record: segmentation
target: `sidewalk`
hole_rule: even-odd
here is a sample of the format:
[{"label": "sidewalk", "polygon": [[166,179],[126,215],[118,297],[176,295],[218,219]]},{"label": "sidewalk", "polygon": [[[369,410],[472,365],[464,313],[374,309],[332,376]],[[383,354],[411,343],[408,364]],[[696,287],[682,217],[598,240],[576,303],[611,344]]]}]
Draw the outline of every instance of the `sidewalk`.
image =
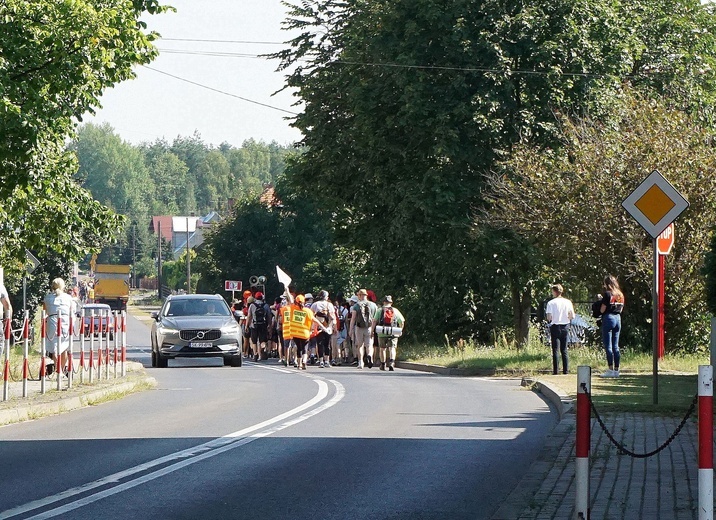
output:
[{"label": "sidewalk", "polygon": [[[609,441],[596,420],[592,420],[590,475],[591,520],[641,519],[677,520],[698,518],[697,505],[698,495],[697,472],[697,430],[696,419],[693,415],[669,447],[649,459],[637,459],[618,454],[617,450]],[[574,519],[575,483],[574,479],[575,435],[575,416],[573,410],[565,414],[548,439],[542,451],[521,482],[494,516],[492,520],[570,520]],[[618,441],[628,448],[641,453],[655,449],[668,439],[683,417],[660,417],[648,414],[626,413],[610,413],[603,416],[606,426]]]}]

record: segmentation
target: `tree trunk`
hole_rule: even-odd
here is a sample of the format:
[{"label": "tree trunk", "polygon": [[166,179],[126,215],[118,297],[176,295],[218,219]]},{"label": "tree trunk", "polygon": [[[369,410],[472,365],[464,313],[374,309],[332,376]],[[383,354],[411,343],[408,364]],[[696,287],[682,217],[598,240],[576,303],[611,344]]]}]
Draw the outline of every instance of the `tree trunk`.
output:
[{"label": "tree trunk", "polygon": [[515,340],[518,348],[526,345],[529,340],[529,325],[531,314],[531,306],[532,302],[531,291],[529,288],[523,288],[513,285],[511,290],[513,313],[513,323]]}]

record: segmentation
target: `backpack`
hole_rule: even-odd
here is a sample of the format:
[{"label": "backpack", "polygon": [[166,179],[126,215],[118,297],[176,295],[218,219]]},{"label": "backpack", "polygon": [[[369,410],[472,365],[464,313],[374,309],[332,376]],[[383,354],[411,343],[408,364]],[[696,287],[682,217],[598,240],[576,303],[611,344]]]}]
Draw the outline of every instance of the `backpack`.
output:
[{"label": "backpack", "polygon": [[372,323],[372,318],[368,302],[358,302],[358,311],[356,314],[356,326],[363,328],[367,328],[371,327]]},{"label": "backpack", "polygon": [[253,315],[253,321],[255,326],[262,326],[267,324],[267,316],[265,306],[264,304],[254,304]]},{"label": "backpack", "polygon": [[395,313],[393,307],[384,307],[382,313],[381,325],[386,326],[395,326]]}]

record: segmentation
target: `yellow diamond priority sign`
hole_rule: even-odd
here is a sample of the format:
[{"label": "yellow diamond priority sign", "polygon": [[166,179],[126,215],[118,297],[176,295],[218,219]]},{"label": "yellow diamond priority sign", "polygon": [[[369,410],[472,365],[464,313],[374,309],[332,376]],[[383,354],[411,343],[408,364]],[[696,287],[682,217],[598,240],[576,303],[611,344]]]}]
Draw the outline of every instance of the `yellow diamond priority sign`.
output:
[{"label": "yellow diamond priority sign", "polygon": [[655,170],[623,201],[622,205],[653,238],[657,238],[689,205],[688,201],[667,181],[659,171]]}]

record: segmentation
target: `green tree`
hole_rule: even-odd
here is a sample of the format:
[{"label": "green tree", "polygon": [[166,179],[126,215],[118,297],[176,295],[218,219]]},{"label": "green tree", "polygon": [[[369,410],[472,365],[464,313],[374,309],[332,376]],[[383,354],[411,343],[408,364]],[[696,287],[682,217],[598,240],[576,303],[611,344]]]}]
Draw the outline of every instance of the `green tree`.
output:
[{"label": "green tree", "polygon": [[[503,273],[521,274],[507,278],[518,340],[523,340],[534,281],[539,278],[539,266],[530,262],[531,272],[524,273],[521,254],[501,254],[507,264],[494,269],[494,263],[484,261],[503,250],[503,242],[491,240],[492,229],[475,229],[471,213],[485,206],[482,195],[489,172],[523,141],[539,148],[560,146],[557,112],[590,113],[606,118],[625,81],[652,92],[667,93],[679,104],[708,115],[715,67],[711,8],[691,0],[612,3],[602,0],[543,0],[527,3],[507,3],[496,0],[449,2],[435,0],[341,1],[307,0],[295,5],[286,26],[300,33],[288,51],[278,54],[289,71],[286,84],[297,89],[305,108],[293,123],[303,134],[305,153],[288,163],[288,175],[296,190],[314,197],[321,206],[336,209],[338,243],[367,252],[369,269],[416,297],[408,311],[425,317],[425,327],[437,336],[455,329],[487,334],[480,317],[494,311],[494,286]],[[525,248],[518,237],[512,238],[516,253]],[[435,316],[435,308],[456,311]],[[659,19],[658,31],[649,24]]]},{"label": "green tree", "polygon": [[647,347],[650,343],[652,243],[646,233],[621,206],[622,202],[654,168],[662,172],[690,202],[690,207],[676,221],[677,244],[667,259],[667,281],[668,346],[670,350],[693,350],[705,346],[707,333],[704,279],[700,272],[704,262],[704,248],[716,223],[716,162],[712,146],[714,132],[705,128],[683,112],[639,97],[631,97],[620,105],[613,116],[617,123],[612,128],[588,119],[564,119],[563,127],[565,146],[562,151],[538,150],[526,145],[516,148],[506,167],[506,173],[495,174],[490,183],[491,209],[482,216],[492,224],[517,233],[543,256],[555,275],[575,285],[587,286],[594,293],[600,292],[603,275],[610,273],[619,277],[626,295],[625,336],[632,345]]},{"label": "green tree", "polygon": [[76,121],[99,104],[99,97],[104,89],[133,76],[132,66],[153,60],[157,52],[152,43],[156,35],[146,32],[146,24],[139,18],[165,10],[155,0],[84,0],[36,1],[6,0],[0,4],[0,119],[3,123],[0,127],[0,197],[4,202],[0,213],[1,229],[0,262],[9,270],[20,269],[26,247],[48,258],[52,250],[70,258],[78,258],[89,249],[107,241],[118,227],[120,220],[74,183],[72,178],[77,166],[64,144],[72,135]]}]

